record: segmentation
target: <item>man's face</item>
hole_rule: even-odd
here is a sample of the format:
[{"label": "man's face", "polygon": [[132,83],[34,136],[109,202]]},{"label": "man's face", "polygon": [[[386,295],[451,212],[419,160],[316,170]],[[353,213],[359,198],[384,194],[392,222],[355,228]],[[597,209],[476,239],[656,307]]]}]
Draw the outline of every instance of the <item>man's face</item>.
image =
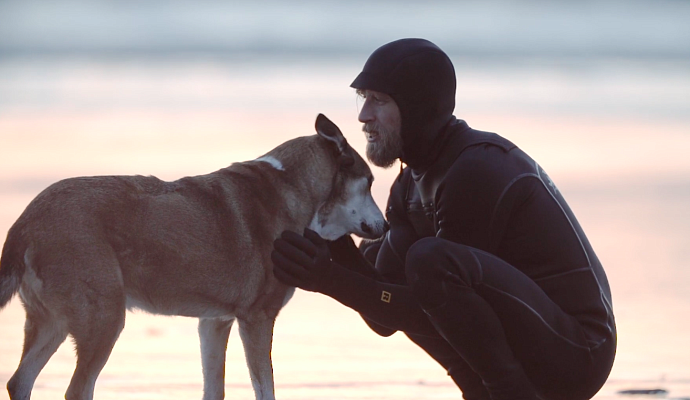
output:
[{"label": "man's face", "polygon": [[402,156],[401,119],[399,108],[393,99],[387,94],[370,90],[361,90],[357,93],[364,98],[364,103],[359,114],[359,121],[364,124],[363,129],[367,140],[366,155],[370,162],[377,166],[384,168],[390,167]]}]

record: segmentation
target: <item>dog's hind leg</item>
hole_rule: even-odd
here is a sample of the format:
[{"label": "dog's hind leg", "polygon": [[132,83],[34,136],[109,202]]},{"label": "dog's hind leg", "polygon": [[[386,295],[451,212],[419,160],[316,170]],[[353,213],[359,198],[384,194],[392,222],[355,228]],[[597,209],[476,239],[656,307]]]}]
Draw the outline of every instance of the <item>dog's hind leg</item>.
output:
[{"label": "dog's hind leg", "polygon": [[271,354],[273,331],[275,320],[274,318],[263,317],[261,318],[247,320],[245,319],[239,320],[240,333],[255,395],[257,400],[274,400],[274,387]]},{"label": "dog's hind leg", "polygon": [[68,329],[74,340],[77,357],[76,368],[65,396],[66,400],[92,400],[97,377],[108,360],[115,343],[124,326],[126,312],[124,287],[118,261],[113,257],[109,257],[109,248],[95,245],[91,246],[89,255],[75,256],[72,262],[71,271],[80,271],[71,275],[76,279],[70,279],[70,288],[62,291],[60,295],[67,307]]},{"label": "dog's hind leg", "polygon": [[65,396],[66,400],[92,400],[96,379],[107,362],[117,338],[124,327],[125,315],[124,298],[121,303],[109,305],[101,304],[82,311],[82,320],[75,323],[76,327],[70,326],[70,332],[74,339],[77,356],[77,365]]},{"label": "dog's hind leg", "polygon": [[219,319],[209,319],[201,318],[198,325],[198,329],[200,340],[204,386],[204,391],[203,400],[220,400],[224,398],[224,383],[226,352],[229,335],[235,318]]},{"label": "dog's hind leg", "polygon": [[25,325],[25,337],[23,350],[18,368],[7,384],[10,400],[28,400],[30,396],[36,378],[48,361],[68,335],[65,324],[58,320],[46,310],[35,310],[28,304],[24,307],[27,309]]}]

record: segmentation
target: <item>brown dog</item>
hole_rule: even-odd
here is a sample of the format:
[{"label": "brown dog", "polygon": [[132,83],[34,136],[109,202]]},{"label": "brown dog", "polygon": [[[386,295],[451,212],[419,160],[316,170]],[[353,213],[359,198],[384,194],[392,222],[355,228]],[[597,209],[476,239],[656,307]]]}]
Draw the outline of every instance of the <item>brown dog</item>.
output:
[{"label": "brown dog", "polygon": [[274,399],[270,352],[275,317],[295,291],[274,279],[270,257],[273,241],[285,229],[301,232],[307,226],[331,240],[350,233],[375,238],[384,233],[385,221],[370,192],[372,173],[362,158],[350,147],[338,128],[322,114],[316,120],[317,135],[292,139],[256,160],[231,165],[214,173],[165,182],[154,177],[132,176],[81,177],[63,180],[47,188],[33,200],[10,230],[0,260],[0,308],[18,291],[27,314],[24,347],[19,366],[7,385],[12,400],[28,399],[37,375],[68,334],[76,343],[77,366],[65,396],[69,400],[92,399],[95,382],[124,326],[126,309],[138,308],[156,314],[189,316],[199,318],[205,400],[224,398],[225,351],[231,326],[237,318],[256,399]]}]

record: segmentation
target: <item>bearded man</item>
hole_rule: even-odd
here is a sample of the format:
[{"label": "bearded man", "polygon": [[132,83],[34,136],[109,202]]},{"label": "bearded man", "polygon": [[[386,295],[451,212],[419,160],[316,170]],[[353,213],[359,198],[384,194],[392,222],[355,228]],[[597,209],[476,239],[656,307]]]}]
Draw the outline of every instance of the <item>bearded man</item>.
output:
[{"label": "bearded man", "polygon": [[348,236],[329,243],[307,229],[303,235],[287,231],[273,244],[274,275],[286,284],[325,294],[360,313],[370,327],[384,337],[400,330],[443,366],[468,400],[537,399],[591,399],[607,380],[616,351],[616,331],[609,286],[604,270],[576,218],[552,180],[534,160],[508,140],[496,134],[476,130],[454,116],[456,83],[454,68],[448,56],[433,43],[420,39],[402,39],[382,46],[371,55],[352,85],[365,100],[359,115],[368,141],[367,156],[374,165],[389,167],[398,159],[406,165],[392,186],[386,213],[391,228],[381,240],[361,253]]}]

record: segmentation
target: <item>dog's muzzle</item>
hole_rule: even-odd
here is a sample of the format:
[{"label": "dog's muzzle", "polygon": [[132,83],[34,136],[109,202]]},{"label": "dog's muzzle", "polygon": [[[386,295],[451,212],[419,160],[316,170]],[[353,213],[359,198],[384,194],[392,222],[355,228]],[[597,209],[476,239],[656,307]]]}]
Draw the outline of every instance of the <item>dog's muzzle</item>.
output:
[{"label": "dog's muzzle", "polygon": [[374,235],[379,236],[387,232],[390,228],[388,223],[384,219],[380,233],[374,228],[365,222],[361,222],[361,226],[360,227],[362,232],[369,235]]}]

